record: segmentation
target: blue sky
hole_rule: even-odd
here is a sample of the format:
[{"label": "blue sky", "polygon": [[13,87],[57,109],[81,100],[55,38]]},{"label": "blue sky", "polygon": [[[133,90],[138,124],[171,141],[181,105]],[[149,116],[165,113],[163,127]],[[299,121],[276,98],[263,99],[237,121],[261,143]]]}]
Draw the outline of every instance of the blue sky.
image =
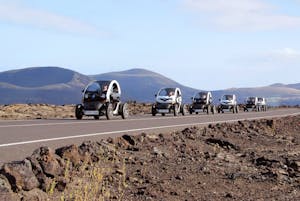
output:
[{"label": "blue sky", "polygon": [[5,0],[0,0],[0,71],[36,66],[59,66],[71,69],[84,74],[96,74],[114,71],[120,71],[132,68],[145,68],[162,74],[190,87],[209,90],[236,87],[261,86],[277,83],[300,83],[300,0],[180,0],[91,0],[87,1],[71,0]]}]

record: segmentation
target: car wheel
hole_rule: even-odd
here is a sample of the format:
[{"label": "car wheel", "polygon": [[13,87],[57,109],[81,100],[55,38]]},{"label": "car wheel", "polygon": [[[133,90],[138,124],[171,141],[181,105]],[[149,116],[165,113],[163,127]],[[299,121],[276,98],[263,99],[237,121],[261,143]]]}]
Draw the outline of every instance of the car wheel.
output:
[{"label": "car wheel", "polygon": [[113,107],[111,103],[107,103],[106,108],[106,116],[107,120],[108,120],[112,119],[113,115]]},{"label": "car wheel", "polygon": [[176,103],[174,106],[174,116],[178,116],[178,105]]},{"label": "car wheel", "polygon": [[181,112],[183,116],[186,114],[186,105],[185,104],[181,106]]},{"label": "car wheel", "polygon": [[212,106],[208,105],[206,110],[207,114],[210,114],[211,107]]},{"label": "car wheel", "polygon": [[165,116],[165,113],[160,114],[163,116]]},{"label": "car wheel", "polygon": [[83,107],[81,105],[77,105],[75,111],[75,113],[76,119],[81,120],[83,116],[83,111],[81,107]]},{"label": "car wheel", "polygon": [[121,105],[121,115],[123,119],[127,119],[129,117],[128,104],[126,103],[122,104]]},{"label": "car wheel", "polygon": [[216,107],[213,105],[211,108],[212,115],[213,114],[217,113],[216,112]]},{"label": "car wheel", "polygon": [[99,120],[99,116],[94,116],[94,118],[95,120]]},{"label": "car wheel", "polygon": [[157,111],[156,110],[155,105],[152,105],[152,109],[151,113],[152,111],[152,116],[156,116]]}]

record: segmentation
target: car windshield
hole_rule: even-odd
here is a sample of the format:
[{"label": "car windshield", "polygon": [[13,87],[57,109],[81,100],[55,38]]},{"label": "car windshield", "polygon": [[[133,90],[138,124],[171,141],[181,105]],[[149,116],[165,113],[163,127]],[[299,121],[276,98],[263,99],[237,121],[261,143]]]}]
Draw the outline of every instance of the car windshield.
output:
[{"label": "car windshield", "polygon": [[251,102],[255,102],[255,97],[248,97],[248,100],[246,101]]},{"label": "car windshield", "polygon": [[97,82],[93,82],[95,83],[92,83],[87,87],[86,92],[98,92],[100,88],[100,86]]},{"label": "car windshield", "polygon": [[161,89],[159,93],[159,96],[171,96],[175,94],[175,88],[163,88],[165,89]]},{"label": "car windshield", "polygon": [[233,100],[233,95],[224,95],[222,99],[223,100],[229,100],[229,101]]},{"label": "car windshield", "polygon": [[195,95],[195,99],[200,99],[205,100],[207,97],[207,93],[203,92],[199,92],[201,93],[198,93]]}]

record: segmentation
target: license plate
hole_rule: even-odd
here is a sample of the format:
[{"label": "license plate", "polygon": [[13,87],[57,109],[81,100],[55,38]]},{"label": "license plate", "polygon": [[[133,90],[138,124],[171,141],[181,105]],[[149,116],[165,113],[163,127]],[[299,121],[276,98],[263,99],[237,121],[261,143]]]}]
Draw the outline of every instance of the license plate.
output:
[{"label": "license plate", "polygon": [[160,113],[169,113],[169,110],[167,109],[161,109],[157,111]]},{"label": "license plate", "polygon": [[84,111],[84,114],[87,115],[99,115],[99,111],[95,110],[90,110],[88,111]]}]

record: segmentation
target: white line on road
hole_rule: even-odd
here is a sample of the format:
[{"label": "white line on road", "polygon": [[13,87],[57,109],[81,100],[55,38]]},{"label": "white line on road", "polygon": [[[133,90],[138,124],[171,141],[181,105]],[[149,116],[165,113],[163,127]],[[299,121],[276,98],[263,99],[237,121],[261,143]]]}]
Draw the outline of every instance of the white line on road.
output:
[{"label": "white line on road", "polygon": [[231,120],[213,121],[209,122],[195,123],[182,124],[163,126],[153,127],[143,128],[124,130],[114,131],[98,133],[85,134],[81,135],[70,136],[53,138],[43,139],[28,141],[10,143],[4,144],[0,144],[0,147],[6,147],[18,145],[30,144],[42,142],[46,142],[53,141],[71,139],[96,136],[104,135],[117,134],[131,132],[143,131],[159,129],[170,128],[178,127],[193,126],[197,126],[211,124],[223,123],[227,122],[228,123],[246,120],[250,120],[261,119],[270,118],[281,117],[299,115],[300,111],[296,113],[281,115],[276,115],[260,117],[246,118]]},{"label": "white line on road", "polygon": [[[41,123],[23,124],[18,124],[4,125],[0,125],[0,128],[22,127],[26,127],[43,126],[63,125],[85,124],[95,124],[104,123],[121,122],[134,121],[153,120],[167,119],[190,118],[196,117],[196,116],[197,115],[187,115],[189,116],[173,117],[175,116],[165,117],[153,117],[143,118],[135,119],[137,118],[129,119],[115,119],[111,121],[105,121],[107,120],[100,121],[102,120],[89,121],[71,120],[71,122],[65,122],[47,123]],[[208,117],[205,115],[199,115],[198,117]],[[32,120],[27,120],[30,121]],[[230,113],[229,115],[231,115]],[[19,121],[21,121],[20,119]]]}]

